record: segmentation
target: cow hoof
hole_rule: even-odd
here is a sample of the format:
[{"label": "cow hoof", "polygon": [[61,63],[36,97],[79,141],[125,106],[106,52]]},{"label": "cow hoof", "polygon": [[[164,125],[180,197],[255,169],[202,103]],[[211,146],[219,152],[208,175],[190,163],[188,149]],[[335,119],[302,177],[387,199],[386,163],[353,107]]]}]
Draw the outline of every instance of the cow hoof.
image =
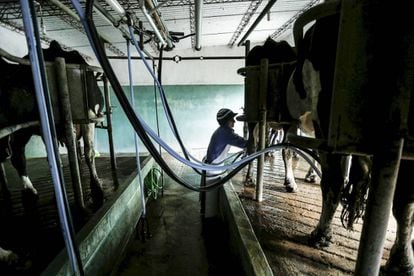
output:
[{"label": "cow hoof", "polygon": [[102,183],[101,185],[100,181],[98,186],[96,182],[91,181],[91,186],[90,184],[91,191],[91,195],[93,203],[95,208],[98,208],[103,204],[104,200],[104,193],[102,187]]},{"label": "cow hoof", "polygon": [[0,263],[4,263],[8,265],[9,266],[13,265],[18,263],[19,259],[17,255],[13,252],[9,250],[5,250],[1,248],[0,249]]},{"label": "cow hoof", "polygon": [[312,175],[310,176],[306,176],[304,180],[305,182],[310,183],[315,183],[316,181],[316,176]]},{"label": "cow hoof", "polygon": [[388,275],[393,275],[406,276],[410,276],[414,275],[414,267],[413,265],[401,266],[392,266],[386,265],[385,270],[385,274]]},{"label": "cow hoof", "polygon": [[411,254],[410,253],[405,251],[406,250],[397,250],[395,246],[391,249],[391,252],[388,260],[386,264],[384,269],[386,275],[414,275],[414,261]]},{"label": "cow hoof", "polygon": [[290,185],[285,185],[285,188],[287,192],[292,193],[296,193],[297,191],[297,187]]},{"label": "cow hoof", "polygon": [[3,187],[1,188],[0,189],[0,198],[6,199],[9,200],[11,199],[11,195],[10,191],[7,187]]},{"label": "cow hoof", "polygon": [[330,246],[332,238],[332,235],[324,235],[313,232],[312,233],[309,238],[308,243],[310,246],[318,248],[325,248]]},{"label": "cow hoof", "polygon": [[248,180],[247,178],[244,184],[245,187],[253,187],[255,186],[255,182],[250,178]]},{"label": "cow hoof", "polygon": [[21,191],[22,197],[23,202],[34,203],[38,201],[39,195],[38,194],[33,192],[33,190],[29,189],[24,189]]}]

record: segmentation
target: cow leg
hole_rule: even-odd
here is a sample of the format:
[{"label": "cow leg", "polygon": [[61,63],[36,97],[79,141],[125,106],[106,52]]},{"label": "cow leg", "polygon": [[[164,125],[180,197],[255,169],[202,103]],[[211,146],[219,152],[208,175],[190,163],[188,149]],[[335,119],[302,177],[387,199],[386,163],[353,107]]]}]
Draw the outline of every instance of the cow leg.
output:
[{"label": "cow leg", "polygon": [[6,250],[1,247],[0,248],[0,263],[4,263],[8,265],[13,265],[11,264],[17,263],[18,259],[18,256],[13,252],[9,250]]},{"label": "cow leg", "polygon": [[4,167],[4,161],[9,158],[11,154],[10,149],[10,136],[7,136],[7,137],[0,139],[0,194],[1,196],[10,197],[10,193],[8,189],[8,186],[6,173]]},{"label": "cow leg", "polygon": [[[315,183],[316,181],[316,179],[317,175],[315,170],[314,170],[312,166],[311,166],[305,176],[305,177],[304,181],[308,183]],[[314,166],[317,166],[317,164],[316,160],[311,161],[313,162]]]},{"label": "cow leg", "polygon": [[[293,159],[295,158],[294,153],[292,150],[288,149],[283,149],[282,152],[282,156],[284,164],[285,170],[285,178],[284,182],[285,188],[288,192],[297,192],[297,184],[295,180],[294,173],[294,168]],[[286,129],[286,133],[296,133],[297,127],[297,125],[293,124]]]},{"label": "cow leg", "polygon": [[246,174],[245,181],[244,185],[248,187],[256,186],[255,185],[255,183],[252,176],[253,169],[252,171],[253,165],[253,159],[248,165]]},{"label": "cow leg", "polygon": [[94,139],[95,126],[94,122],[89,124],[84,124],[81,126],[82,130],[82,135],[84,143],[84,150],[86,163],[87,163],[90,175],[90,187],[93,200],[96,205],[101,205],[103,202],[104,195],[103,191],[102,182],[99,178],[96,169],[95,162]]},{"label": "cow leg", "polygon": [[322,201],[322,209],[319,221],[317,226],[310,236],[309,242],[312,246],[321,247],[325,247],[329,246],[332,236],[332,221],[340,200],[340,193],[343,188],[341,161],[341,156],[336,154],[330,154],[320,153],[323,179],[321,179]]},{"label": "cow leg", "polygon": [[28,177],[26,160],[25,153],[25,146],[29,141],[32,135],[32,130],[28,129],[23,129],[13,134],[11,144],[12,151],[11,162],[14,167],[17,171],[21,179],[24,191],[28,191],[35,195],[39,194],[36,189],[35,189],[29,177]]},{"label": "cow leg", "polygon": [[[257,123],[255,122],[248,122],[248,133],[249,131],[247,147],[248,154],[253,154],[256,150],[256,140],[254,132]],[[245,185],[248,186],[253,186],[254,182],[252,176],[252,171],[253,161],[252,161],[248,164],[247,173],[246,171]]]},{"label": "cow leg", "polygon": [[414,223],[414,189],[409,181],[404,181],[405,179],[409,179],[411,173],[414,168],[412,161],[403,161],[401,163],[399,172],[397,185],[394,197],[393,206],[393,214],[397,222],[397,231],[396,238],[386,265],[388,274],[393,275],[414,275],[414,259],[411,239]]},{"label": "cow leg", "polygon": [[282,151],[282,155],[284,163],[285,171],[285,182],[284,180],[285,189],[289,192],[297,192],[297,186],[294,175],[293,170],[293,154],[292,150],[287,149],[283,149]]},{"label": "cow leg", "polygon": [[4,166],[3,162],[0,162],[0,196],[2,196],[6,198],[10,198],[10,192],[8,188],[8,186],[6,174],[4,167]]}]

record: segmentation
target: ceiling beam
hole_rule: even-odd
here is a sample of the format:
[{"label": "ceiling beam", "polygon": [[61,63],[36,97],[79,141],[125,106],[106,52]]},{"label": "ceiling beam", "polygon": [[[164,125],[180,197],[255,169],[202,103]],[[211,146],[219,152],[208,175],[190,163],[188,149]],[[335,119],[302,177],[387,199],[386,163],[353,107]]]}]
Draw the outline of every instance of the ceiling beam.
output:
[{"label": "ceiling beam", "polygon": [[320,2],[320,0],[311,0],[308,4],[304,6],[304,7],[288,20],[272,34],[269,36],[274,40],[275,40],[287,30],[291,28],[291,26],[296,20],[299,16],[307,10],[314,6]]},{"label": "ceiling beam", "polygon": [[246,26],[247,26],[251,19],[262,2],[262,0],[253,0],[246,11],[241,20],[237,28],[228,44],[229,47],[233,47],[236,41],[244,30]]},{"label": "ceiling beam", "polygon": [[250,34],[256,27],[267,13],[270,11],[271,7],[275,4],[277,0],[269,0],[268,4],[266,5],[254,22],[242,38],[237,45],[237,46],[241,46],[243,42],[247,39]]}]

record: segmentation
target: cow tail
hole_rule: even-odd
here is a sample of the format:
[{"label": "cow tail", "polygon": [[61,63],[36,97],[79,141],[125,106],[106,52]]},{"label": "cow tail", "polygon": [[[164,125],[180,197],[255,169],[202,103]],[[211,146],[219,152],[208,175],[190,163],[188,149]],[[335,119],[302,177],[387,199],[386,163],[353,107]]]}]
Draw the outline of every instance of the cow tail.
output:
[{"label": "cow tail", "polygon": [[346,183],[344,189],[342,193],[341,201],[343,208],[341,214],[341,222],[344,227],[349,230],[353,230],[353,225],[358,222],[359,218],[363,217],[365,210],[370,182],[370,175],[369,170],[370,166],[370,162],[364,162],[368,160],[368,159],[364,157],[360,157],[358,158],[354,158],[359,163],[358,165],[361,170],[357,169],[358,171],[356,173],[352,171],[355,170],[355,165],[351,171],[350,181]]},{"label": "cow tail", "polygon": [[314,27],[312,26],[305,34],[303,40],[298,41],[297,50],[297,62],[295,70],[293,76],[293,82],[295,86],[295,88],[301,98],[301,99],[305,99],[307,97],[307,93],[304,86],[302,74],[304,64],[306,59],[309,59],[311,43]]}]

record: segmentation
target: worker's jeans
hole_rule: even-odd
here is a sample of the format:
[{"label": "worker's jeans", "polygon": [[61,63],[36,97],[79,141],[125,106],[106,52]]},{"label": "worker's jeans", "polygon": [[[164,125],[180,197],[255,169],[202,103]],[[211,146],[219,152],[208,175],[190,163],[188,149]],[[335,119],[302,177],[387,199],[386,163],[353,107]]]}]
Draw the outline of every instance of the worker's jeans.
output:
[{"label": "worker's jeans", "polygon": [[[200,194],[201,210],[200,209],[201,215],[205,218],[209,218],[217,216],[219,208],[218,209],[219,203],[219,191],[221,187],[222,186],[218,186],[218,187],[212,190],[210,190],[206,192],[201,192]],[[203,173],[200,186],[202,187],[205,185],[203,184],[208,185],[217,181],[222,177],[218,176],[206,177],[204,175]],[[204,178],[205,177],[206,179],[205,184],[203,180]]]}]

